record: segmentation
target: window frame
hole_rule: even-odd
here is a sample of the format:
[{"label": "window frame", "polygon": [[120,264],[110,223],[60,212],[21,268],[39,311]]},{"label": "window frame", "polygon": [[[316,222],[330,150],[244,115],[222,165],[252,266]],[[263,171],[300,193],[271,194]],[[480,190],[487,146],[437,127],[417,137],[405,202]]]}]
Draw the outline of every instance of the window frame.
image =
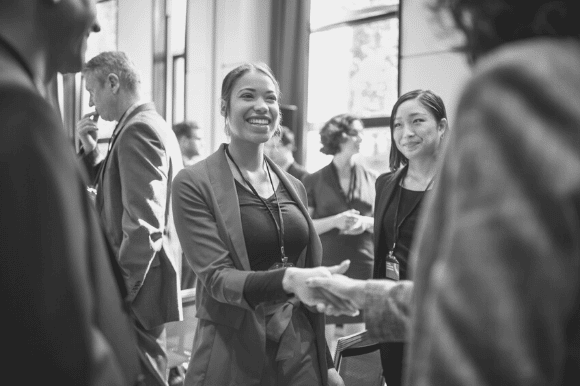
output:
[{"label": "window frame", "polygon": [[[310,28],[309,35],[319,32],[322,32],[346,26],[350,27],[395,18],[399,19],[397,63],[397,97],[401,96],[401,48],[402,42],[401,35],[402,29],[401,24],[401,18],[402,0],[398,4],[374,6],[367,7],[362,9],[349,12],[342,18],[314,28]],[[390,115],[386,115],[369,118],[360,118],[365,128],[376,128],[383,127],[388,128],[390,125]],[[306,126],[310,126],[309,121]]]}]

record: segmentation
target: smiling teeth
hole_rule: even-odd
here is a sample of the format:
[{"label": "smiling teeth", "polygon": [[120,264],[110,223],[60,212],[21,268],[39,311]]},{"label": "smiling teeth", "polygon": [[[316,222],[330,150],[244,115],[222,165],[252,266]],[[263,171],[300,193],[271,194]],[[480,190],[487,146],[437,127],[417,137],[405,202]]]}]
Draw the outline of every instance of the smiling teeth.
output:
[{"label": "smiling teeth", "polygon": [[248,122],[252,124],[262,125],[266,125],[268,124],[268,120],[264,119],[249,119]]}]

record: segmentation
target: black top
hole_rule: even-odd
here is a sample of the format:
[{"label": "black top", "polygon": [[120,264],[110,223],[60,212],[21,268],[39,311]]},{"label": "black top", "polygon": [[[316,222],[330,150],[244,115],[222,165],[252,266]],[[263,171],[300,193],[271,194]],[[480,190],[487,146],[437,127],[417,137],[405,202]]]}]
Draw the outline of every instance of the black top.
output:
[{"label": "black top", "polygon": [[[246,281],[244,289],[244,296],[250,305],[255,306],[261,302],[287,298],[282,286],[282,279],[284,275],[284,269],[268,271],[275,263],[281,262],[279,239],[277,229],[271,214],[261,201],[250,191],[236,180],[236,189],[239,200],[241,219],[246,247],[252,271],[258,271],[251,274]],[[309,237],[307,220],[282,183],[279,183],[276,191],[284,220],[284,238],[285,250],[289,262],[295,265],[300,254],[308,244]],[[279,222],[279,215],[276,205],[276,196],[272,196],[264,200],[270,207],[277,221]]]},{"label": "black top", "polygon": [[[426,191],[415,191],[406,189],[397,184],[396,190],[400,190],[394,192],[395,199],[393,199],[388,207],[382,220],[382,228],[384,232],[383,238],[386,240],[393,240],[396,210],[397,206],[397,202],[396,198],[400,194],[399,208],[397,217],[397,224],[399,225],[398,234],[398,238],[394,252],[394,254],[399,262],[400,276],[400,280],[407,279],[408,258],[409,252],[413,239],[416,223],[418,219],[420,204]],[[392,243],[388,245],[387,254],[393,246]],[[386,258],[386,255],[381,257]]]}]

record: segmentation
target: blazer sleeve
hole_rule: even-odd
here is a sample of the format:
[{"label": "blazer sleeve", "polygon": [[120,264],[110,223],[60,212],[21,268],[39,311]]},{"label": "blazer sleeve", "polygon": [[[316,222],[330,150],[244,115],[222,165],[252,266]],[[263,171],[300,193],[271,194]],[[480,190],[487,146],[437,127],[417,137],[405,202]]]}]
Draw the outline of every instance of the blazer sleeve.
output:
[{"label": "blazer sleeve", "polygon": [[218,301],[250,310],[254,310],[244,297],[244,285],[248,276],[253,272],[245,271],[235,265],[228,247],[221,237],[225,237],[225,224],[218,225],[214,211],[212,196],[208,187],[201,181],[207,178],[201,170],[206,166],[202,160],[202,164],[196,165],[195,169],[187,168],[179,172],[173,182],[172,197],[175,226],[186,258],[201,282],[212,298]]},{"label": "blazer sleeve", "polygon": [[410,309],[413,290],[413,283],[410,281],[400,281],[394,287],[386,286],[386,280],[368,280],[365,286],[364,320],[370,337],[385,342],[403,342],[407,340],[408,336],[408,328],[410,320]]},{"label": "blazer sleeve", "polygon": [[145,123],[135,123],[124,128],[122,134],[118,139],[119,165],[123,211],[122,220],[123,239],[119,251],[119,261],[124,274],[129,292],[129,300],[134,299],[138,292],[156,255],[162,248],[167,202],[169,163],[164,146],[154,129]]}]

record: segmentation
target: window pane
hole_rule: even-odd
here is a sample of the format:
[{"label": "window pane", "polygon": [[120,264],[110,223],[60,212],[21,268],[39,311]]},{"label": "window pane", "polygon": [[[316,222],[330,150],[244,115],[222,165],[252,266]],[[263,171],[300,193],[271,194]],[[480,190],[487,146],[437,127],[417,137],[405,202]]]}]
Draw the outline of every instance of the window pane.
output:
[{"label": "window pane", "polygon": [[171,51],[172,55],[178,55],[185,52],[186,17],[187,0],[171,0]]},{"label": "window pane", "polygon": [[309,124],[321,124],[336,114],[348,112],[364,118],[382,116],[389,116],[391,107],[397,99],[398,63],[398,18],[391,18],[361,25],[340,27],[310,34],[310,43],[308,107],[307,115]]},{"label": "window pane", "polygon": [[395,5],[399,4],[399,0],[312,0],[311,4],[310,21],[310,26],[311,30],[315,30],[318,28],[331,24],[344,21],[350,17],[357,11],[374,7],[382,6]]},{"label": "window pane", "polygon": [[91,33],[87,41],[87,48],[85,56],[87,61],[102,52],[107,51],[113,51],[117,49],[117,0],[112,0],[99,3],[96,3],[97,19],[101,28],[100,33]]},{"label": "window pane", "polygon": [[173,102],[173,123],[177,123],[183,121],[185,117],[185,59],[186,58],[180,57],[174,59],[174,70],[173,77],[174,75]]}]

